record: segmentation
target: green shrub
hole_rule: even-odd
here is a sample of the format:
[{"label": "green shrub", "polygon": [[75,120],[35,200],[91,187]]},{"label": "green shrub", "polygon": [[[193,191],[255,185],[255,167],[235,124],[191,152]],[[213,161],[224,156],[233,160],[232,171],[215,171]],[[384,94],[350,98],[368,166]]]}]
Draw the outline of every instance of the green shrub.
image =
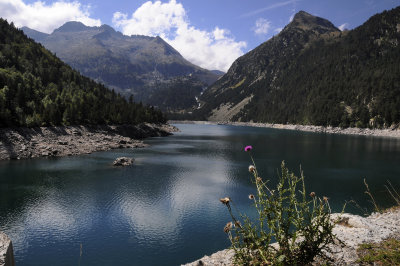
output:
[{"label": "green shrub", "polygon": [[[228,223],[224,230],[228,235],[235,253],[234,263],[240,265],[270,265],[304,265],[312,262],[317,256],[325,260],[330,260],[323,251],[329,251],[328,245],[333,243],[336,238],[332,231],[334,223],[330,218],[331,211],[327,197],[319,198],[313,191],[308,195],[305,189],[303,173],[299,178],[288,170],[284,162],[282,162],[278,183],[275,189],[270,189],[267,184],[258,174],[252,157],[253,164],[248,168],[252,174],[251,178],[256,187],[257,195],[249,195],[249,199],[253,201],[258,214],[258,220],[255,222],[245,215],[240,215],[240,220],[236,218],[231,208],[232,200],[227,197],[219,200],[226,205],[233,221]],[[252,146],[248,146],[245,150],[250,151]],[[270,245],[275,240],[277,244]]]}]

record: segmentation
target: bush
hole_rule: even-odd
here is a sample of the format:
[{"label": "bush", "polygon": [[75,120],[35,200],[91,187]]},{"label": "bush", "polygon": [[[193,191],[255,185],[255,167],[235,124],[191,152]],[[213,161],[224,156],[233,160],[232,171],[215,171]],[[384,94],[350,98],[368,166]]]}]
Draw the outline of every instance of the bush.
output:
[{"label": "bush", "polygon": [[[324,250],[329,251],[328,245],[333,243],[336,238],[332,231],[334,223],[330,218],[331,211],[327,197],[320,198],[312,191],[308,196],[305,189],[303,173],[298,177],[289,171],[284,162],[282,162],[279,181],[275,189],[270,189],[267,184],[258,174],[252,157],[253,164],[248,168],[252,175],[251,179],[256,188],[256,195],[249,195],[249,199],[253,201],[258,214],[258,221],[254,222],[245,215],[240,215],[241,219],[237,219],[231,209],[232,200],[227,197],[219,200],[226,205],[233,221],[228,223],[224,230],[228,235],[235,253],[234,262],[239,265],[266,265],[304,265],[313,262],[317,256],[325,260],[331,259],[325,255]],[[252,146],[248,146],[245,150],[250,152]],[[278,243],[270,245],[274,240]]]}]

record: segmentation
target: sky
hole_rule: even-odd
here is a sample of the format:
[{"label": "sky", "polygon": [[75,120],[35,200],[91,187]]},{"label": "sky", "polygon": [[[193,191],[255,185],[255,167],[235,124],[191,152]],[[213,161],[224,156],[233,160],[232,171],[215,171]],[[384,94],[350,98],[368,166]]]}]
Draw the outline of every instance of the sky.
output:
[{"label": "sky", "polygon": [[164,0],[160,1],[130,0],[14,0],[0,0],[0,17],[12,22],[18,27],[26,26],[39,31],[49,33],[69,21],[80,21],[88,26],[98,26],[106,24],[127,35],[136,35],[160,36],[182,54],[187,60],[206,69],[227,71],[235,59],[256,47],[278,33],[290,22],[296,12],[302,10],[314,15],[328,19],[339,29],[352,29],[360,25],[373,15],[400,5],[400,0],[246,0]]}]

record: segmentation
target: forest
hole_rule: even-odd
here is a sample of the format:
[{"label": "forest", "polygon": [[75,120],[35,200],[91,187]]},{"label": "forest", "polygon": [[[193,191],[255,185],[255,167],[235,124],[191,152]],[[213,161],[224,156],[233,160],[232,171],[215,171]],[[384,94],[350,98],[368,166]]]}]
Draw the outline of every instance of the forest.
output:
[{"label": "forest", "polygon": [[0,127],[23,126],[31,127],[57,125],[90,124],[135,124],[143,122],[167,122],[161,111],[141,103],[135,103],[132,96],[127,99],[114,91],[82,75],[63,62],[42,46],[26,36],[23,31],[16,28],[13,23],[9,24],[6,20],[0,19]]},{"label": "forest", "polygon": [[386,128],[399,126],[400,119],[400,7],[397,8],[375,15],[362,25],[350,31],[342,32],[333,27],[326,28],[327,22],[320,24],[296,24],[296,18],[277,35],[237,60],[225,76],[218,81],[200,97],[204,107],[194,112],[194,119],[208,119],[213,110],[218,110],[220,105],[230,103],[232,107],[246,97],[253,96],[250,102],[238,113],[228,120],[329,126]]}]

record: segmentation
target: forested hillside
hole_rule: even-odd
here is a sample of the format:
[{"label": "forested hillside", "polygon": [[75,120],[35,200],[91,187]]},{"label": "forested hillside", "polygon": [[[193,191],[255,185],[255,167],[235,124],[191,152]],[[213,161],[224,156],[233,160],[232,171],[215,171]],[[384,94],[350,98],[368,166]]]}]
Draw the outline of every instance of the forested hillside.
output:
[{"label": "forested hillside", "polygon": [[83,124],[134,124],[142,122],[165,122],[165,118],[160,111],[133,102],[131,97],[128,101],[118,94],[97,83],[92,80],[81,75],[59,59],[41,45],[26,37],[23,32],[4,20],[0,18],[0,127],[11,126],[29,126]]},{"label": "forested hillside", "polygon": [[[198,117],[219,120],[234,120],[279,123],[310,124],[327,126],[388,127],[398,124],[400,120],[400,6],[372,17],[362,25],[354,30],[341,32],[328,21],[303,12],[297,13],[292,22],[276,36],[234,62],[228,73],[205,92],[202,98],[203,106],[197,113]],[[236,113],[227,112],[236,108]]]}]

